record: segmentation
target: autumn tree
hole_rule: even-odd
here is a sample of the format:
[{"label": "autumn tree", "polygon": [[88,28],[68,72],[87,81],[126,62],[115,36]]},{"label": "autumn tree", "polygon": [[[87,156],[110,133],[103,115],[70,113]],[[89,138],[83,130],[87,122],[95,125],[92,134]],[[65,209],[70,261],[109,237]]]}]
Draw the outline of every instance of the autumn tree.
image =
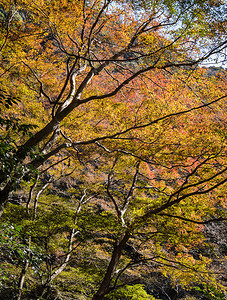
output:
[{"label": "autumn tree", "polygon": [[[28,182],[39,176],[59,176],[62,171],[82,180],[96,204],[101,199],[109,204],[101,218],[109,221],[110,231],[114,231],[111,243],[113,247],[107,269],[92,299],[101,299],[117,287],[122,274],[129,269],[146,262],[173,267],[192,271],[193,258],[187,253],[187,263],[182,255],[184,246],[195,245],[195,234],[206,223],[223,220],[224,188],[226,181],[225,133],[226,117],[224,110],[226,95],[225,71],[210,76],[204,63],[223,59],[226,47],[226,22],[221,14],[224,4],[220,1],[114,1],[33,1],[25,0],[18,3],[5,1],[1,5],[1,81],[3,96],[8,94],[13,99],[20,99],[18,105],[7,106],[7,98],[3,97],[2,118],[1,182],[0,200],[2,213],[11,192],[24,182]],[[122,261],[124,250],[129,241],[137,248],[141,237],[148,236],[150,230],[152,239],[148,238],[143,249],[135,252],[141,258]],[[176,247],[180,257],[167,256],[161,248],[164,242],[167,247]],[[204,271],[206,263],[201,259],[198,263],[198,270]],[[19,125],[11,126],[12,119],[17,119]],[[81,221],[88,222],[82,213]],[[134,236],[140,236],[136,241]],[[122,263],[122,269],[117,269]]]},{"label": "autumn tree", "polygon": [[[5,61],[2,68],[2,82],[9,89],[9,77],[16,73],[13,80],[11,89],[17,94],[26,94],[27,100],[34,98],[34,114],[41,102],[47,107],[43,124],[39,124],[40,129],[24,142],[18,140],[16,152],[13,156],[22,164],[26,161],[26,169],[38,168],[51,157],[66,147],[71,147],[75,148],[80,145],[93,145],[97,141],[122,135],[142,125],[137,123],[117,131],[114,127],[108,135],[94,135],[86,140],[76,140],[74,136],[67,136],[60,124],[67,123],[67,118],[73,118],[78,111],[85,110],[95,103],[109,99],[115,100],[120,92],[125,93],[136,79],[142,81],[144,76],[149,76],[153,71],[157,70],[168,73],[176,69],[196,66],[202,61],[223,50],[226,43],[223,34],[225,24],[212,14],[212,6],[209,1],[202,4],[196,2],[185,8],[176,2],[172,4],[168,2],[157,2],[146,10],[141,10],[138,16],[128,3],[121,5],[111,1],[90,3],[79,1],[74,3],[58,2],[48,4],[44,2],[40,5],[27,1],[23,1],[17,6],[11,2],[9,6],[2,4],[4,15],[2,22],[4,24],[2,32],[3,41],[1,52]],[[12,174],[10,169],[1,173],[3,187],[1,192],[2,206],[6,202],[16,180],[21,178],[26,174]],[[29,158],[31,151],[41,152],[36,159]],[[58,88],[58,80],[64,81],[62,87]],[[20,90],[15,89],[16,85],[20,85]],[[66,76],[63,68],[66,64]],[[39,96],[35,96],[36,90]],[[162,117],[168,118],[167,114]]]}]

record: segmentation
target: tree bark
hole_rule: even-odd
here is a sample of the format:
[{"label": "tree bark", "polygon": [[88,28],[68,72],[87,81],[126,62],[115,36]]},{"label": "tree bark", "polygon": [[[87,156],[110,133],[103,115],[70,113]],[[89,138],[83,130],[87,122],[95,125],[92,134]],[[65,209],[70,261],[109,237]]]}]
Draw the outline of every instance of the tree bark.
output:
[{"label": "tree bark", "polygon": [[28,246],[29,250],[28,255],[28,257],[27,257],[23,267],[22,268],[18,284],[18,295],[17,300],[21,300],[23,289],[25,279],[27,271],[29,267],[31,255],[30,249],[31,243],[31,236],[29,237]]},{"label": "tree bark", "polygon": [[130,237],[130,233],[128,232],[126,232],[120,242],[116,245],[115,245],[113,250],[111,259],[104,277],[103,281],[102,281],[98,290],[93,297],[92,300],[98,300],[103,299],[103,297],[107,294],[108,294],[111,289],[111,281],[113,277],[115,271],[117,267],[123,250],[126,244]]},{"label": "tree bark", "polygon": [[18,295],[17,300],[21,300],[22,294],[24,283],[25,278],[29,265],[29,261],[26,261],[26,262],[21,272],[19,280],[18,289]]},{"label": "tree bark", "polygon": [[5,207],[8,200],[9,194],[11,190],[12,186],[12,183],[10,182],[8,182],[3,189],[3,190],[0,191],[0,217],[1,217],[3,212],[4,212]]}]

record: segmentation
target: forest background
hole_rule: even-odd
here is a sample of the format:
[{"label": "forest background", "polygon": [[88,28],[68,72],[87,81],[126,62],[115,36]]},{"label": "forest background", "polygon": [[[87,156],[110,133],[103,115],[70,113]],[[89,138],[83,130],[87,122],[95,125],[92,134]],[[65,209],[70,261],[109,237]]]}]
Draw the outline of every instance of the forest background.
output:
[{"label": "forest background", "polygon": [[0,299],[226,299],[226,294],[226,127],[226,69],[212,66],[226,65],[226,2],[217,0],[149,0],[145,1],[81,0],[19,1],[3,0],[0,5],[0,83],[0,158],[0,203],[1,219],[0,223],[1,257]]}]

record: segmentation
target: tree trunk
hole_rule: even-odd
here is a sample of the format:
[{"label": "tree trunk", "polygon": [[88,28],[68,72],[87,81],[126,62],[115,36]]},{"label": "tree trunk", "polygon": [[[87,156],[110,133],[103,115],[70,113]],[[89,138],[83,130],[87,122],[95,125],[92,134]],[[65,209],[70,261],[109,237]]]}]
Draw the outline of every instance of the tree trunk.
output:
[{"label": "tree trunk", "polygon": [[25,278],[29,265],[29,261],[27,260],[21,272],[19,280],[18,289],[18,295],[17,300],[21,300],[21,299],[23,288]]},{"label": "tree trunk", "polygon": [[111,259],[106,272],[103,280],[98,290],[94,296],[93,296],[92,300],[98,300],[103,299],[104,296],[109,293],[110,289],[111,281],[113,277],[115,271],[118,265],[122,252],[122,251],[130,237],[130,233],[128,232],[127,231],[121,240],[114,248]]},{"label": "tree trunk", "polygon": [[8,182],[5,186],[0,192],[0,217],[1,217],[3,212],[4,212],[5,207],[8,200],[9,194],[11,190],[12,186],[12,183],[10,182]]},{"label": "tree trunk", "polygon": [[27,257],[23,267],[22,268],[18,284],[18,295],[17,300],[21,300],[23,289],[25,279],[27,271],[29,267],[31,256],[30,245],[31,247],[31,236],[29,236],[28,245],[28,257]]},{"label": "tree trunk", "polygon": [[1,217],[4,211],[5,207],[5,204],[7,203],[0,203],[0,217]]}]

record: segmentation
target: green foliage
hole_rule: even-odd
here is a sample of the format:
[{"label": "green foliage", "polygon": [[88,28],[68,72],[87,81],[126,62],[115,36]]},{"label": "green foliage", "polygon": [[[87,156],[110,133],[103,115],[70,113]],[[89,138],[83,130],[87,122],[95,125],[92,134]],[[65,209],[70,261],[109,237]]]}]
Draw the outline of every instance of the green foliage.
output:
[{"label": "green foliage", "polygon": [[0,288],[5,288],[11,285],[13,280],[15,282],[16,276],[14,268],[24,263],[28,257],[29,249],[28,249],[26,241],[21,242],[20,237],[21,225],[14,225],[7,222],[3,222],[0,226],[0,250],[1,254],[0,256],[1,266],[0,275],[1,273],[0,280]]},{"label": "green foliage", "polygon": [[28,214],[28,213],[25,207],[9,204],[4,214],[4,218],[20,227],[21,234],[28,237],[31,236],[35,238],[41,239],[50,238],[50,239],[59,233],[68,232],[73,225],[73,213],[72,213],[64,207],[56,204],[50,207],[49,210],[42,210],[38,211],[38,214],[35,220],[34,219],[32,211]]},{"label": "green foliage", "polygon": [[3,223],[1,224],[0,233],[0,239],[2,254],[4,251],[4,253],[12,264],[17,264],[17,262],[24,259],[26,255],[26,243],[24,244],[19,242],[20,233],[21,229],[21,226],[17,225],[13,225],[9,223]]},{"label": "green foliage", "polygon": [[87,264],[83,266],[85,267],[73,267],[71,266],[66,268],[59,276],[56,281],[56,284],[62,292],[66,293],[69,292],[73,295],[75,295],[80,299],[79,297],[86,297],[86,298],[91,296],[92,292],[94,292],[96,286],[100,280],[102,274],[98,274],[97,270],[92,270],[91,266],[91,262],[89,265],[89,263]]},{"label": "green foliage", "polygon": [[119,226],[119,223],[116,218],[115,215],[110,212],[105,211],[97,212],[90,210],[83,210],[79,215],[78,222],[78,226],[83,229],[93,232],[94,230],[102,232],[104,227],[108,232],[117,234],[118,230],[120,231],[121,230],[121,226]]},{"label": "green foliage", "polygon": [[13,257],[8,263],[18,263],[22,266],[28,258],[32,272],[40,278],[45,277],[45,264],[52,259],[52,254],[60,252],[64,249],[67,249],[68,243],[67,237],[61,237],[60,233],[69,233],[73,224],[72,215],[61,207],[56,205],[49,211],[40,212],[35,221],[33,218],[33,214],[28,214],[26,209],[20,206],[9,204],[4,214],[4,218],[8,222],[3,224],[3,229],[1,233],[1,238],[4,242],[4,245],[7,246],[8,256]]},{"label": "green foliage", "polygon": [[110,293],[108,296],[104,297],[104,299],[111,300],[117,300],[121,299],[128,300],[156,300],[156,298],[148,294],[147,293],[144,289],[144,286],[141,284],[137,284],[133,285],[127,285],[124,287],[118,289],[114,292]]},{"label": "green foliage", "polygon": [[213,300],[222,300],[226,299],[226,297],[224,293],[216,288],[215,286],[210,285],[205,287],[200,287],[198,286],[194,287],[194,290],[201,292],[206,298]]}]

